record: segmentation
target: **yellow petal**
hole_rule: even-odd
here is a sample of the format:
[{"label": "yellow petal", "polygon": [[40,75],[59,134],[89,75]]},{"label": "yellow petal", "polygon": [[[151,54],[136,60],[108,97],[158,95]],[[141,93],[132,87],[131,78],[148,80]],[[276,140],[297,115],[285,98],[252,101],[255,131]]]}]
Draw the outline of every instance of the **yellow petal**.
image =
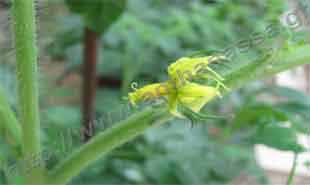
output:
[{"label": "yellow petal", "polygon": [[158,83],[147,85],[135,91],[128,94],[129,99],[131,104],[134,105],[142,101],[149,101],[154,100],[158,98],[163,96],[167,96],[172,89],[171,90],[171,85],[167,82],[163,82],[165,83]]},{"label": "yellow petal", "polygon": [[220,93],[218,89],[210,86],[205,86],[194,83],[187,83],[189,84],[185,85],[179,89],[178,90],[178,101],[195,112],[199,112],[204,105],[206,104],[215,97],[220,95]]},{"label": "yellow petal", "polygon": [[[218,59],[223,58],[220,56],[217,57],[213,56],[208,56],[206,57],[202,57],[192,58],[184,57],[179,59],[174,63],[170,64],[168,68],[168,74],[170,78],[176,84],[176,88],[182,86],[186,83],[192,79],[198,77],[196,78],[202,77],[207,78],[205,77],[218,81],[222,81],[225,79],[222,77],[208,66],[209,63]],[[210,74],[205,74],[208,72]]]},{"label": "yellow petal", "polygon": [[187,80],[193,76],[195,76],[197,72],[201,67],[201,65],[206,65],[210,62],[208,62],[209,57],[205,57],[193,58],[184,57],[179,59],[176,62],[171,64],[168,68],[168,74],[171,79],[176,80]]}]

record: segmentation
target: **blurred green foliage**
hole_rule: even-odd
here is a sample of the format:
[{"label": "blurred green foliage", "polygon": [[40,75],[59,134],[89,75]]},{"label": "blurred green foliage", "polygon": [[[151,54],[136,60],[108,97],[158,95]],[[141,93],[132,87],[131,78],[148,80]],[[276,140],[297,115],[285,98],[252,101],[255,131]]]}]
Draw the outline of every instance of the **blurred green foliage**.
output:
[{"label": "blurred green foliage", "polygon": [[[270,21],[276,21],[285,8],[282,0],[259,0],[255,1],[239,0],[234,1],[222,0],[173,0],[169,1],[153,0],[128,0],[126,8],[122,16],[118,17],[123,10],[125,1],[119,1],[120,5],[114,1],[102,1],[96,0],[91,3],[83,1],[66,0],[71,10],[81,15],[82,19],[75,14],[60,18],[58,32],[53,35],[53,42],[46,48],[51,57],[63,59],[66,63],[66,70],[73,71],[78,70],[82,60],[82,37],[83,23],[99,32],[106,32],[102,37],[101,60],[98,67],[99,74],[122,80],[122,87],[118,89],[100,89],[97,94],[96,109],[97,118],[101,121],[96,132],[103,130],[138,110],[129,107],[120,98],[128,92],[131,82],[137,81],[140,86],[147,83],[166,79],[166,67],[178,57],[188,55],[198,50],[221,50],[249,37],[253,32],[263,32]],[[267,87],[260,83],[255,83],[233,93],[207,106],[204,111],[216,114],[229,115],[226,120],[212,120],[205,123],[198,123],[191,129],[189,120],[176,120],[160,128],[151,129],[142,136],[107,155],[74,180],[71,184],[225,184],[243,173],[256,177],[260,183],[266,183],[266,179],[255,161],[253,148],[254,144],[263,144],[281,150],[300,152],[306,150],[297,143],[296,133],[310,134],[310,130],[307,120],[309,120],[310,98],[298,91],[283,87]],[[79,124],[81,120],[78,106],[63,105],[59,106],[43,107],[42,116],[44,150],[48,150],[52,156],[47,163],[48,168],[52,167],[72,150],[80,145]],[[275,37],[260,46],[255,46],[245,53],[239,52],[234,61],[252,60],[261,57],[261,53],[272,46],[277,47],[283,43],[283,37]],[[2,155],[9,156],[8,149],[0,142],[0,163]],[[1,72],[7,68],[1,67],[0,80],[10,74]],[[12,99],[12,106],[16,105]]]},{"label": "blurred green foliage", "polygon": [[[198,50],[221,50],[230,45],[235,45],[239,40],[249,38],[252,32],[262,32],[269,23],[266,21],[271,21],[277,19],[282,10],[282,2],[275,0],[271,2],[257,1],[240,1],[235,2],[225,1],[210,4],[198,1],[158,1],[152,0],[148,1],[128,0],[127,10],[123,15],[109,30],[102,38],[102,62],[99,63],[98,72],[105,75],[118,77],[121,76],[123,81],[123,92],[127,92],[131,82],[137,80],[139,75],[150,81],[162,80],[166,77],[164,73],[168,64],[174,61],[181,56],[186,55]],[[81,62],[81,55],[77,51],[81,49],[81,24],[76,24],[76,17],[67,17],[66,27],[58,33],[56,42],[51,45],[50,51],[55,57],[70,58],[68,68],[76,68]],[[255,47],[247,53],[251,58],[257,55],[257,51]],[[243,57],[241,54],[236,60]]]}]

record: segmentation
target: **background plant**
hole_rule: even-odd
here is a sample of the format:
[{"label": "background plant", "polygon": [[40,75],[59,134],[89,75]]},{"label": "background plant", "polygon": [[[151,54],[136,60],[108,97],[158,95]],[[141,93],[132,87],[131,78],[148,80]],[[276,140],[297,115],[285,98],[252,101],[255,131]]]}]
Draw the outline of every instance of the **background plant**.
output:
[{"label": "background plant", "polygon": [[97,79],[96,72],[97,70],[98,44],[100,36],[108,29],[115,20],[120,16],[124,9],[126,4],[126,0],[115,1],[111,0],[111,1],[94,0],[90,2],[87,2],[83,0],[67,0],[66,2],[72,12],[76,13],[80,15],[83,21],[85,29],[84,30],[84,52],[83,79],[83,86],[82,97],[83,103],[82,108],[83,122],[82,120],[83,128],[83,140],[86,141],[90,139],[93,134],[95,128],[93,124],[94,116],[94,104],[96,93]]},{"label": "background plant", "polygon": [[[118,183],[143,183],[150,182],[159,184],[168,183],[188,184],[193,182],[202,183],[223,183],[228,182],[242,171],[258,176],[261,181],[265,181],[253,159],[253,144],[261,143],[284,150],[300,151],[300,147],[296,142],[296,131],[306,132],[309,106],[309,99],[298,92],[283,88],[275,89],[265,88],[259,84],[253,84],[207,106],[206,111],[218,114],[236,114],[235,119],[208,122],[208,124],[199,124],[190,131],[189,124],[179,124],[190,122],[182,120],[174,121],[159,128],[151,130],[131,143],[111,152],[79,177],[73,183]],[[203,4],[206,2],[185,2],[181,4],[172,2],[144,1],[130,1],[128,10],[120,21],[113,26],[103,38],[105,45],[104,55],[105,61],[116,61],[103,67],[107,76],[111,78],[117,78],[123,74],[123,92],[117,88],[103,91],[99,90],[96,109],[98,117],[106,111],[113,112],[111,120],[105,122],[116,122],[124,119],[132,113],[139,113],[131,119],[139,119],[153,112],[152,110],[143,111],[143,107],[139,110],[133,110],[129,113],[120,116],[119,112],[113,110],[121,109],[121,93],[128,91],[129,83],[135,79],[140,85],[167,78],[164,74],[168,62],[193,51],[204,49],[211,50],[225,48],[227,43],[231,43],[254,31],[262,31],[265,27],[264,22],[260,17],[263,13],[253,16],[247,16],[252,14],[251,7],[257,9],[257,4],[262,10],[269,9],[268,14],[263,19],[276,18],[282,10],[279,5],[282,2],[274,1],[266,7],[261,1],[253,4],[241,1],[235,4],[229,2],[212,4]],[[297,40],[302,36],[295,34],[289,38],[285,32],[264,45],[254,49],[247,53],[242,53],[229,64],[230,68],[216,68],[226,74],[229,86],[240,86],[251,80],[289,68],[310,61],[306,51],[310,48]],[[74,128],[78,131],[80,117],[76,107],[62,105],[57,107],[43,107],[41,119],[44,126],[43,135],[43,149],[48,149],[53,156],[46,164],[47,170],[53,170],[63,157],[63,153],[54,153],[53,149],[61,150],[59,132],[65,128]],[[66,37],[60,37],[53,50],[64,51],[57,54],[69,59],[75,58],[69,61],[78,62],[81,58],[74,52],[79,46],[79,39],[73,39],[74,45],[69,44],[62,48],[62,44],[68,37],[68,33]],[[263,101],[264,97],[255,99],[263,93],[284,98],[285,102],[277,102]],[[266,60],[270,56],[265,54],[264,46],[270,46],[271,42],[274,49],[273,58]],[[131,126],[141,128],[136,131],[142,132],[148,125],[145,120]],[[74,147],[79,147],[79,132],[73,135]],[[159,15],[165,14],[171,15],[170,11],[175,15],[162,20]],[[291,122],[291,129],[281,127],[285,122]],[[235,17],[226,14],[228,10],[236,10]],[[229,162],[233,163],[233,168],[222,168]],[[18,174],[12,181],[23,181]],[[137,68],[136,57],[141,63],[141,69]],[[278,136],[291,139],[279,141]],[[4,150],[4,154],[11,152],[12,148]],[[161,107],[153,108],[161,114]],[[4,159],[13,158],[12,155],[5,155]],[[127,61],[123,66],[119,61]],[[253,22],[257,23],[257,27],[252,26]],[[244,29],[239,29],[236,25],[240,25]],[[149,11],[140,12],[144,8]],[[184,147],[188,152],[182,152]],[[227,17],[232,20],[226,22]],[[260,110],[251,112],[251,109]],[[75,36],[75,32],[69,36]],[[70,151],[64,155],[70,155]],[[200,34],[197,30],[202,30]]]}]

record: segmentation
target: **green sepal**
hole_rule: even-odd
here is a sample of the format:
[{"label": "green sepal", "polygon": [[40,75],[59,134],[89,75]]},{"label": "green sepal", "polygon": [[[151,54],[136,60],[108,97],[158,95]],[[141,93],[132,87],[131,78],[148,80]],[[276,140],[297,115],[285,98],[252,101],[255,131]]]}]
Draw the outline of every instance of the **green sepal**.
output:
[{"label": "green sepal", "polygon": [[209,115],[201,113],[197,113],[193,111],[189,108],[185,106],[180,103],[178,103],[178,107],[177,107],[179,112],[184,116],[191,121],[191,125],[194,125],[195,123],[202,122],[209,120],[216,119],[216,120],[220,119],[224,120],[227,118],[222,116]]}]

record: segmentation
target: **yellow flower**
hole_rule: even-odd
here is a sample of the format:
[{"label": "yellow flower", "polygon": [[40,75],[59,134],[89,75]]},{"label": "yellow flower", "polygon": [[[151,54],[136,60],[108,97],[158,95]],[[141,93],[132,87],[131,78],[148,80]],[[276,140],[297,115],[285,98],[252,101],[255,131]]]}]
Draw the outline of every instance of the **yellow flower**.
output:
[{"label": "yellow flower", "polygon": [[173,88],[171,82],[165,82],[163,83],[157,83],[145,86],[135,91],[136,92],[129,93],[129,99],[131,104],[135,105],[140,102],[144,101],[148,101],[157,99],[161,97],[166,97],[168,100],[169,111],[174,115],[178,117],[184,117],[178,110],[178,105],[182,105],[187,107],[191,110],[196,113],[200,111],[202,107],[215,97],[221,95],[219,89],[216,87],[199,85],[199,84],[189,82],[182,86],[177,89]]},{"label": "yellow flower", "polygon": [[170,95],[168,101],[169,105],[169,109],[171,113],[179,117],[184,117],[178,112],[177,108],[178,104],[182,105],[190,109],[194,112],[198,113],[201,109],[205,105],[215,97],[221,95],[219,89],[214,87],[209,86],[205,86],[194,83],[187,83],[187,84],[181,87],[177,90],[177,93],[173,94]]},{"label": "yellow flower", "polygon": [[[155,100],[161,97],[167,98],[168,102],[169,111],[174,115],[178,117],[184,117],[181,111],[178,110],[178,106],[185,107],[194,113],[198,113],[203,107],[205,105],[215,97],[221,97],[220,88],[228,89],[222,81],[225,79],[222,77],[207,65],[211,62],[222,57],[215,57],[207,56],[209,57],[187,58],[188,57],[181,58],[172,64],[168,68],[168,74],[171,80],[161,83],[157,83],[145,86],[129,94],[129,99],[131,104],[135,105],[142,101],[146,101]],[[215,87],[211,86],[202,85],[195,83],[191,82],[192,78],[202,78],[211,79],[215,81]]]}]

